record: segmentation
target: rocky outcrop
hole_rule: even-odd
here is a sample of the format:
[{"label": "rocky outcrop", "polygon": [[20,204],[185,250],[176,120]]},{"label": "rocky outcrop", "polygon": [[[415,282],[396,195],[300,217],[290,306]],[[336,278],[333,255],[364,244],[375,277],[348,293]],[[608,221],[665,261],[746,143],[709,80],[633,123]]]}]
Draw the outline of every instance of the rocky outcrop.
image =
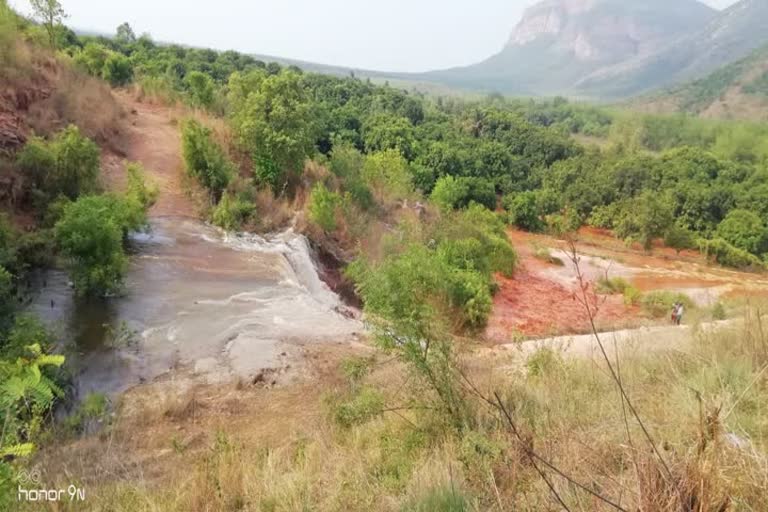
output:
[{"label": "rocky outcrop", "polygon": [[554,51],[571,55],[581,61],[614,62],[650,53],[673,38],[706,22],[713,11],[695,0],[594,0],[546,0],[527,9],[522,19],[513,32],[507,47],[521,47],[537,43],[543,43]]}]

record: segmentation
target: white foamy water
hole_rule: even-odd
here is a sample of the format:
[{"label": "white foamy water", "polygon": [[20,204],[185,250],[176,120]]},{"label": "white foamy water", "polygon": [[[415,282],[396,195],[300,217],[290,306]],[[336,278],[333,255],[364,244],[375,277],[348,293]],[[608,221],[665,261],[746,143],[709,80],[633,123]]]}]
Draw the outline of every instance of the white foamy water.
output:
[{"label": "white foamy water", "polygon": [[[206,379],[250,378],[263,369],[276,367],[299,344],[346,340],[362,329],[361,324],[345,315],[346,307],[318,276],[307,239],[291,230],[268,237],[245,234],[227,234],[198,222],[178,219],[155,219],[150,233],[132,237],[135,251],[127,278],[125,295],[100,304],[82,304],[74,300],[62,273],[52,273],[32,308],[51,323],[59,326],[62,336],[76,340],[80,354],[78,383],[81,392],[97,390],[115,393],[139,382],[151,380],[175,368],[190,368]],[[124,323],[138,334],[134,344],[116,348],[105,347],[105,325],[116,327]]]}]

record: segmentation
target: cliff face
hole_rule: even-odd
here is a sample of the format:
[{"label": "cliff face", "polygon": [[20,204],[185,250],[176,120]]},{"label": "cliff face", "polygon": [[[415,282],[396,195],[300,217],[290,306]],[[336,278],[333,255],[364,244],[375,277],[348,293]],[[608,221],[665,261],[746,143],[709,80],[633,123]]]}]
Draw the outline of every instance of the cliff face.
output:
[{"label": "cliff face", "polygon": [[694,0],[545,0],[526,10],[523,18],[514,30],[505,51],[509,51],[545,41],[551,51],[570,55],[581,61],[614,62],[653,52],[666,42],[692,29],[700,27],[714,15],[714,11]]}]

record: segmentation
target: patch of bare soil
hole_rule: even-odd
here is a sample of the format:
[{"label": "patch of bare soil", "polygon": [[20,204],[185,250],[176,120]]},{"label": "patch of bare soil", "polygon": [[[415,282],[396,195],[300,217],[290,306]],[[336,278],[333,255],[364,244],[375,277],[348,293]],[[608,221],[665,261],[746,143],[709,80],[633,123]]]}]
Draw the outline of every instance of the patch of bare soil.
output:
[{"label": "patch of bare soil", "polygon": [[45,481],[56,482],[65,475],[75,475],[84,486],[100,487],[122,481],[160,486],[181,474],[215,443],[218,432],[224,432],[238,443],[249,446],[275,447],[296,441],[320,424],[324,413],[322,394],[343,384],[337,369],[341,360],[352,355],[369,355],[371,350],[358,344],[340,343],[330,345],[306,345],[302,357],[304,362],[299,381],[288,385],[271,385],[269,379],[225,384],[204,384],[194,380],[174,382],[165,381],[139,386],[125,393],[121,398],[114,424],[99,435],[45,447],[37,456]]},{"label": "patch of bare soil", "polygon": [[[492,343],[505,343],[520,337],[535,337],[586,332],[589,326],[583,307],[575,298],[578,287],[575,270],[568,259],[566,242],[546,236],[511,230],[509,236],[520,257],[520,267],[512,279],[497,278],[500,288],[494,300],[494,306],[485,335]],[[643,292],[666,290],[685,293],[702,307],[709,307],[722,298],[747,297],[768,297],[768,277],[707,265],[703,256],[694,251],[684,251],[678,254],[673,250],[657,244],[649,254],[637,246],[628,246],[603,230],[585,229],[580,232],[576,244],[581,270],[586,280],[592,284],[602,277],[622,277]],[[602,329],[618,329],[642,325],[649,322],[638,307],[625,305],[620,295],[598,297],[597,325]],[[551,255],[562,260],[563,265],[556,265],[536,258],[536,248],[548,250]]]},{"label": "patch of bare soil", "polygon": [[118,188],[124,186],[126,178],[125,169],[126,161],[140,163],[144,168],[148,178],[158,186],[159,194],[157,202],[149,212],[151,217],[171,216],[197,218],[199,210],[194,200],[189,197],[197,191],[194,185],[185,176],[182,158],[180,131],[178,125],[178,114],[173,108],[161,105],[144,103],[135,100],[129,92],[121,91],[114,94],[122,107],[128,114],[128,120],[121,146],[122,152],[107,152],[103,158],[103,167],[107,185]]}]

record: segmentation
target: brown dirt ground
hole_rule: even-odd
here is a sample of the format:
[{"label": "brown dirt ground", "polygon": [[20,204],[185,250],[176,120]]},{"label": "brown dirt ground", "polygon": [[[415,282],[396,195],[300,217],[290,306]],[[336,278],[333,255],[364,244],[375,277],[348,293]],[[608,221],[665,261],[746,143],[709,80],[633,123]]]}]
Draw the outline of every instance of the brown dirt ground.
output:
[{"label": "brown dirt ground", "polygon": [[123,155],[112,152],[106,152],[103,157],[103,169],[108,186],[119,188],[125,185],[125,161],[142,163],[148,178],[158,186],[159,194],[157,202],[148,213],[152,217],[172,216],[198,218],[199,208],[190,196],[194,196],[195,188],[185,175],[181,155],[181,144],[178,120],[182,114],[169,107],[139,102],[128,91],[120,91],[115,93],[116,98],[128,114],[128,121],[122,141]]}]

